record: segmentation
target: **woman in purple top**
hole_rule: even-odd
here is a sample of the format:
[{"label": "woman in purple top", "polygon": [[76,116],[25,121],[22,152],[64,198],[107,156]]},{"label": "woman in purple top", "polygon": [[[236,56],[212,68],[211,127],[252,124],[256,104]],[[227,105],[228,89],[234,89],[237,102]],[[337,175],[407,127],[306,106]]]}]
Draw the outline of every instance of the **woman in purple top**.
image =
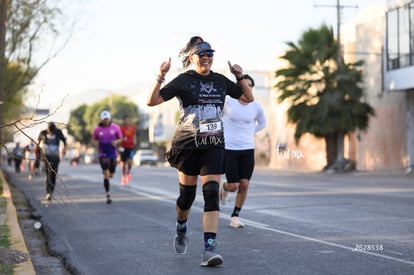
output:
[{"label": "woman in purple top", "polygon": [[117,162],[117,145],[122,139],[122,133],[120,127],[116,124],[111,121],[111,115],[107,110],[103,110],[100,115],[101,121],[94,131],[93,136],[94,143],[98,146],[99,154],[99,159],[101,167],[103,172],[104,180],[104,186],[106,193],[107,202],[109,205],[112,201],[110,195],[110,184],[109,179],[113,177],[116,168]]}]

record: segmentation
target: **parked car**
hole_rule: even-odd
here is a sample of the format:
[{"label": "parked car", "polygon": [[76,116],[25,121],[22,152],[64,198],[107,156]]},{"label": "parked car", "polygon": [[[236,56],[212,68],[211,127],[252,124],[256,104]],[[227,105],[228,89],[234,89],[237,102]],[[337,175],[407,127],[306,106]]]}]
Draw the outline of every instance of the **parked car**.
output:
[{"label": "parked car", "polygon": [[152,150],[146,149],[140,149],[142,150],[137,150],[134,156],[133,161],[135,165],[139,166],[147,164],[150,165],[157,165],[158,161],[158,157]]}]

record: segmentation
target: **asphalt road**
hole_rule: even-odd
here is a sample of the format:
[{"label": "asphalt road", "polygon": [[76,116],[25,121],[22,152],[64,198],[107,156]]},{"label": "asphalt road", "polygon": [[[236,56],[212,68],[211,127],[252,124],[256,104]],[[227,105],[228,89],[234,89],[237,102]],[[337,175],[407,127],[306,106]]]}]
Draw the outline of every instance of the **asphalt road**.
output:
[{"label": "asphalt road", "polygon": [[200,185],[189,221],[189,247],[186,255],[175,255],[172,248],[172,242],[175,231],[175,202],[178,192],[178,184],[175,170],[168,167],[133,167],[132,182],[129,186],[120,186],[120,167],[111,183],[113,203],[106,205],[100,167],[94,164],[73,167],[64,162],[60,166],[60,178],[53,202],[44,201],[43,175],[28,181],[26,172],[18,175],[10,170],[10,183],[22,190],[36,212],[48,237],[48,245],[53,254],[61,256],[73,274],[281,274],[414,274],[414,176],[358,173],[342,175],[329,175],[321,173],[296,173],[256,169],[251,184],[247,201],[240,218],[247,224],[245,228],[235,229],[228,226],[234,202],[234,194],[230,195],[229,202],[221,208],[217,251],[224,257],[224,264],[214,268],[200,266],[203,241],[201,218],[203,203]]}]

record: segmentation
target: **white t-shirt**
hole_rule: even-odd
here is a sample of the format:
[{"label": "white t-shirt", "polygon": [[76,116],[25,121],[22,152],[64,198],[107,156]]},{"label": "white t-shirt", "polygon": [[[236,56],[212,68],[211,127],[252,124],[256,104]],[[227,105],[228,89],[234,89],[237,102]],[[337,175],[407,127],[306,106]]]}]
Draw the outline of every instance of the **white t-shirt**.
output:
[{"label": "white t-shirt", "polygon": [[36,158],[36,153],[35,155],[36,146],[33,144],[29,144],[27,147],[27,151],[28,153],[26,157],[30,160],[29,161],[37,159]]},{"label": "white t-shirt", "polygon": [[234,150],[242,150],[253,149],[255,148],[254,139],[254,134],[266,126],[266,120],[262,106],[255,101],[245,104],[241,103],[236,99],[226,96],[223,112],[223,123],[225,143],[225,149]]}]

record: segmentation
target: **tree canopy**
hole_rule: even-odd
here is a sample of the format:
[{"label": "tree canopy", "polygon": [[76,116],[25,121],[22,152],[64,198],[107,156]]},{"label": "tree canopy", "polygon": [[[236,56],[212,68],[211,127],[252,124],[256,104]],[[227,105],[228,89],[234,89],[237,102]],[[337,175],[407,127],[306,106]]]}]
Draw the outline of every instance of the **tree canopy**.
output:
[{"label": "tree canopy", "polygon": [[362,61],[338,65],[338,45],[334,37],[332,28],[323,25],[318,29],[310,29],[304,32],[298,43],[288,42],[289,49],[280,57],[287,62],[287,66],[274,72],[278,80],[276,87],[280,93],[278,98],[280,102],[288,101],[290,105],[287,112],[289,122],[296,125],[295,138],[298,143],[303,134],[310,133],[318,137],[327,137],[341,132],[348,133],[358,129],[367,129],[370,116],[375,114],[374,109],[367,103],[363,101],[363,90],[361,86],[363,80]]},{"label": "tree canopy", "polygon": [[[2,77],[0,78],[1,96],[0,101],[4,102],[0,107],[1,116],[0,129],[2,140],[10,140],[13,130],[9,127],[3,128],[4,125],[14,125],[23,112],[30,110],[25,105],[24,96],[31,91],[27,88],[32,82],[42,68],[60,52],[64,48],[71,37],[76,20],[75,16],[69,16],[63,12],[64,1],[44,0],[10,0],[6,2],[2,1],[2,6],[6,8],[6,24],[1,24],[1,33],[5,35],[5,40],[1,47],[4,51],[4,56],[1,71]],[[76,0],[71,2],[71,8],[76,7],[78,1]],[[66,11],[69,6],[65,6]]]},{"label": "tree canopy", "polygon": [[26,80],[20,84],[26,87],[44,66],[63,49],[71,37],[74,21],[67,17],[63,10],[61,1],[45,0],[11,0],[9,4],[7,16],[6,43],[5,57],[8,63],[11,62],[19,63],[23,70],[19,71],[19,76],[14,76]]},{"label": "tree canopy", "polygon": [[119,95],[113,95],[91,105],[82,104],[70,112],[70,116],[68,126],[68,133],[72,135],[78,141],[83,144],[90,144],[93,131],[100,121],[100,112],[107,109],[111,114],[111,119],[115,122],[120,123],[125,115],[129,116],[134,123],[138,120],[138,109],[137,105],[130,101],[127,97]]}]

